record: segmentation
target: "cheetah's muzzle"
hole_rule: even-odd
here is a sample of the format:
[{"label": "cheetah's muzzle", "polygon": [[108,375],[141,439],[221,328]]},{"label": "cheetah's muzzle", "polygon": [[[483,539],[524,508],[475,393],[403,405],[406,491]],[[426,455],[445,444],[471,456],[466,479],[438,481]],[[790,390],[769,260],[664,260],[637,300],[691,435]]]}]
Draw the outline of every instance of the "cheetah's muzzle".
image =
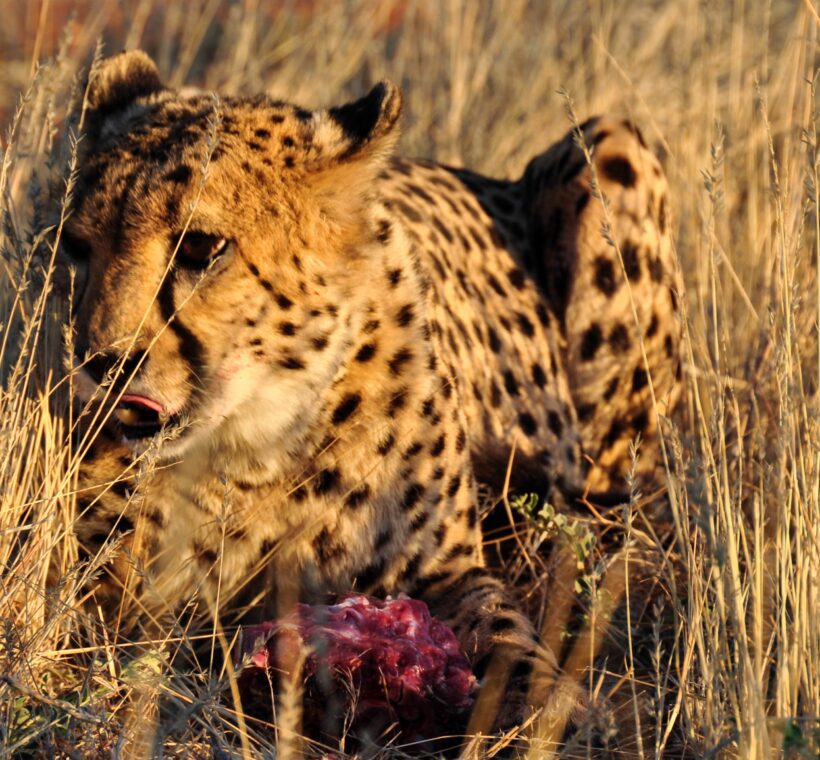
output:
[{"label": "cheetah's muzzle", "polygon": [[134,394],[124,394],[113,412],[113,416],[125,438],[132,440],[144,439],[155,435],[164,427],[174,422],[174,418],[164,413],[162,406],[153,400],[146,397]]}]

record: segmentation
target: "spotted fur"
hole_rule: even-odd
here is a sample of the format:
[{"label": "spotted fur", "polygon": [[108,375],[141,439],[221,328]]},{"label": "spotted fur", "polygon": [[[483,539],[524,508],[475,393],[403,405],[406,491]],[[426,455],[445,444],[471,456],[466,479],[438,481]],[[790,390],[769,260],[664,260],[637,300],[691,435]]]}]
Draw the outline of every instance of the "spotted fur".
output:
[{"label": "spotted fur", "polygon": [[[519,181],[493,180],[462,169],[391,157],[402,100],[395,86],[383,82],[356,103],[317,112],[258,98],[184,97],[163,87],[152,61],[139,52],[103,60],[90,82],[81,175],[63,242],[77,269],[76,333],[78,384],[83,399],[136,393],[153,400],[169,421],[164,442],[123,441],[115,427],[100,434],[84,459],[76,530],[84,550],[93,555],[108,534],[122,534],[121,550],[96,592],[112,615],[156,618],[195,598],[233,620],[270,612],[294,600],[317,601],[352,588],[378,595],[406,592],[428,601],[433,611],[454,626],[479,675],[498,661],[511,680],[499,725],[522,718],[529,681],[542,684],[538,705],[558,676],[552,653],[540,651],[533,628],[483,562],[475,483],[516,445],[520,464],[539,474],[541,490],[569,499],[585,492],[623,492],[629,440],[642,436],[640,476],[649,478],[657,462],[657,416],[674,395],[678,337],[666,185],[658,163],[630,122],[598,118],[582,128],[594,162],[590,168],[571,135],[534,160]],[[198,260],[203,239],[227,241],[214,260]],[[609,218],[611,243],[600,233]]]}]

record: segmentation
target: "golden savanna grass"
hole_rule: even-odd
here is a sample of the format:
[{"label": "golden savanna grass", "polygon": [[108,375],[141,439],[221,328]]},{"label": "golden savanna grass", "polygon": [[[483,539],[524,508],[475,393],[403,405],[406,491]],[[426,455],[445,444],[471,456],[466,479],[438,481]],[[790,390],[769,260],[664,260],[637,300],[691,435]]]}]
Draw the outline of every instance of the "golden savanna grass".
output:
[{"label": "golden savanna grass", "polygon": [[[167,652],[190,646],[184,627],[169,631],[165,645],[125,640],[85,599],[86,582],[117,546],[114,541],[94,563],[80,563],[72,532],[78,447],[71,440],[64,299],[53,293],[55,227],[72,189],[77,136],[65,128],[66,112],[82,98],[82,75],[102,43],[106,52],[141,46],[154,56],[168,81],[226,93],[263,91],[307,105],[333,104],[360,94],[384,76],[403,86],[406,102],[401,151],[500,175],[517,177],[527,161],[588,115],[610,110],[636,120],[661,158],[670,179],[685,320],[684,398],[666,428],[664,494],[635,494],[631,504],[568,526],[548,517],[520,530],[500,568],[519,586],[537,624],[592,695],[592,720],[621,737],[610,757],[817,758],[820,749],[820,315],[817,112],[818,12],[813,0],[750,2],[552,0],[291,0],[75,0],[0,0],[0,249],[2,253],[0,369],[0,754],[38,757],[93,756],[254,757],[320,752],[298,736],[299,682],[288,687],[275,729],[245,717],[231,699],[230,673],[168,666]],[[515,736],[472,745],[468,752],[491,754],[508,740],[537,756],[588,757],[592,752],[581,733],[564,747],[550,741],[561,733],[543,725],[530,745]],[[544,527],[559,535],[552,553],[538,547]],[[227,648],[230,632],[214,632],[215,647]],[[589,529],[600,539],[590,551],[583,538]],[[574,552],[588,551],[579,575]]]}]

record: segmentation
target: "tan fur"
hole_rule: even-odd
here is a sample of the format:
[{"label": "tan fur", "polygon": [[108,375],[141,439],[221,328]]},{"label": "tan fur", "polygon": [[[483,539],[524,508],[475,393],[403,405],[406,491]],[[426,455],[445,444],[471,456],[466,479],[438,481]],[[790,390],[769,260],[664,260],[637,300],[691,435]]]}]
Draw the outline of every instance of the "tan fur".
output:
[{"label": "tan fur", "polygon": [[[666,404],[674,385],[678,329],[669,293],[674,280],[667,224],[658,218],[666,187],[657,164],[629,123],[603,120],[585,127],[619,245],[638,252],[629,262],[640,325],[633,320],[614,252],[601,237],[602,206],[588,196],[591,174],[570,137],[536,160],[518,182],[492,180],[461,170],[390,158],[402,99],[394,86],[383,83],[355,104],[316,113],[257,99],[179,98],[153,83],[143,55],[131,52],[104,62],[93,83],[82,178],[66,234],[78,263],[77,341],[83,397],[143,393],[181,419],[162,446],[121,440],[114,426],[98,438],[83,467],[78,536],[92,554],[109,532],[125,534],[123,553],[98,591],[112,613],[124,603],[126,619],[172,613],[190,599],[219,600],[226,620],[272,613],[277,599],[317,601],[355,588],[377,594],[407,592],[427,600],[434,612],[450,622],[481,673],[494,656],[507,664],[510,691],[497,722],[502,726],[521,719],[533,667],[541,702],[557,676],[553,656],[537,648],[535,633],[499,581],[484,570],[472,456],[478,461],[508,454],[513,441],[549,493],[570,500],[587,489],[624,490],[625,446],[637,432],[644,436],[642,476],[649,480],[655,465],[657,421],[637,370],[643,333],[656,394]],[[173,253],[186,230],[233,240],[229,254],[194,274]],[[121,477],[123,466],[139,455],[154,457],[156,466],[139,479]],[[619,372],[625,379],[605,402],[600,396]],[[597,324],[603,336],[590,357],[589,330]],[[609,333],[617,323],[627,338],[613,342]],[[597,412],[579,421],[579,411],[593,402]],[[599,273],[608,256],[615,280]],[[126,357],[131,377],[115,374]],[[123,94],[136,81],[133,99]]]}]

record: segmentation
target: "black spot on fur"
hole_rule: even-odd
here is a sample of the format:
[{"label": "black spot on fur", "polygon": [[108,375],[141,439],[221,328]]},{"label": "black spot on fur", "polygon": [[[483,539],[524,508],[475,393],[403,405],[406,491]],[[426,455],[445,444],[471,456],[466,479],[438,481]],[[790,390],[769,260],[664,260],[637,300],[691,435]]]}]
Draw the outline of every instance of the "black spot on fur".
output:
[{"label": "black spot on fur", "polygon": [[374,549],[377,553],[383,549],[392,540],[393,534],[391,530],[387,529],[382,529],[379,533],[374,544]]},{"label": "black spot on fur", "polygon": [[612,423],[605,437],[604,441],[607,448],[616,443],[622,434],[624,429],[624,425],[622,420],[616,418]]},{"label": "black spot on fur", "polygon": [[[380,220],[376,234],[377,239],[384,245],[387,245],[391,239],[392,229],[390,222],[386,220]],[[397,272],[401,270],[393,270]]]},{"label": "black spot on fur", "polygon": [[297,357],[289,356],[284,358],[279,361],[279,365],[283,368],[293,370],[299,370],[304,369],[305,366],[303,361]]},{"label": "black spot on fur", "polygon": [[446,228],[437,217],[434,216],[432,219],[433,225],[438,231],[445,239],[448,243],[452,243],[454,239],[452,234],[449,229]]},{"label": "black spot on fur", "polygon": [[418,483],[413,483],[408,486],[404,493],[401,506],[404,511],[411,511],[416,506],[421,499],[424,493],[424,487]]},{"label": "black spot on fur", "polygon": [[396,322],[399,327],[406,327],[414,318],[414,309],[413,304],[404,304],[399,311],[396,317]]},{"label": "black spot on fur", "polygon": [[424,220],[419,212],[413,207],[400,199],[395,201],[395,205],[396,209],[410,221],[416,223],[420,223]]},{"label": "black spot on fur", "polygon": [[632,385],[632,392],[634,393],[639,391],[647,385],[648,379],[647,373],[643,366],[637,366],[633,372]]},{"label": "black spot on fur", "polygon": [[526,282],[526,277],[523,271],[520,268],[516,267],[508,271],[508,278],[513,287],[519,290],[525,286]]},{"label": "black spot on fur", "polygon": [[432,205],[435,203],[434,199],[422,188],[411,182],[406,183],[406,188],[413,194],[420,198],[425,202]]},{"label": "black spot on fur", "polygon": [[339,485],[340,476],[339,471],[334,468],[329,468],[321,471],[317,474],[312,483],[313,492],[317,495],[323,495],[328,493]]},{"label": "black spot on fur", "polygon": [[620,383],[620,375],[616,374],[616,375],[612,377],[606,389],[605,390],[602,398],[606,402],[610,401],[614,395]]},{"label": "black spot on fur", "polygon": [[385,563],[383,559],[373,563],[368,566],[356,576],[356,585],[358,589],[363,591],[367,590],[375,584],[383,575]]},{"label": "black spot on fur", "polygon": [[631,342],[628,331],[623,323],[618,323],[612,330],[609,337],[609,343],[613,350],[617,352],[626,352],[631,346]]},{"label": "black spot on fur", "polygon": [[501,395],[500,390],[494,379],[491,381],[490,396],[490,403],[493,408],[498,408],[501,404]]},{"label": "black spot on fur", "polygon": [[314,540],[313,545],[314,552],[318,560],[323,564],[329,562],[343,552],[343,548],[335,543],[331,534],[327,527],[324,527]]},{"label": "black spot on fur", "polygon": [[662,262],[659,256],[654,256],[649,259],[649,271],[651,279],[656,283],[660,283],[663,281],[664,269]]},{"label": "black spot on fur", "polygon": [[554,410],[548,411],[548,425],[553,434],[557,437],[560,438],[563,433],[563,423],[559,415]]},{"label": "black spot on fur", "polygon": [[600,327],[597,323],[593,323],[585,332],[582,338],[580,352],[582,361],[589,361],[593,359],[603,341],[603,338]]},{"label": "black spot on fur", "polygon": [[274,297],[277,303],[281,309],[285,310],[289,310],[293,304],[292,300],[283,294],[277,292]]},{"label": "black spot on fur", "polygon": [[406,581],[414,579],[418,572],[421,563],[422,557],[421,553],[416,553],[408,562],[404,569],[402,571],[399,577],[401,581]]},{"label": "black spot on fur", "polygon": [[387,412],[389,417],[393,418],[397,413],[397,412],[405,407],[407,399],[407,388],[402,388],[392,396],[389,402]]},{"label": "black spot on fur", "polygon": [[581,422],[585,422],[591,419],[594,414],[596,410],[596,404],[594,403],[581,404],[577,409],[577,414],[578,418]]},{"label": "black spot on fur", "polygon": [[519,390],[517,381],[514,375],[511,370],[506,370],[504,373],[504,384],[507,391],[510,395],[514,396],[518,395]]},{"label": "black spot on fur", "polygon": [[203,564],[211,566],[215,565],[218,560],[218,553],[212,549],[196,545],[193,548],[199,559]]},{"label": "black spot on fur", "polygon": [[516,319],[522,332],[527,336],[530,337],[534,336],[534,327],[531,321],[525,314],[516,311]]},{"label": "black spot on fur", "polygon": [[430,514],[426,511],[422,511],[412,519],[410,526],[412,531],[416,532],[420,531],[427,523],[429,520]]},{"label": "black spot on fur", "polygon": [[370,495],[370,489],[367,484],[363,484],[350,492],[345,499],[345,505],[352,509],[356,509],[368,499]]},{"label": "black spot on fur", "polygon": [[434,414],[435,410],[435,399],[432,397],[425,399],[422,405],[422,415],[425,417],[429,417]]},{"label": "black spot on fur", "polygon": [[466,443],[466,434],[464,429],[459,429],[456,440],[456,452],[460,453],[464,450]]},{"label": "black spot on fur", "polygon": [[595,268],[594,282],[597,287],[606,297],[610,297],[618,290],[619,283],[616,278],[612,261],[607,256],[599,255],[596,259],[594,264]]},{"label": "black spot on fur", "polygon": [[635,432],[643,434],[648,426],[649,418],[647,410],[641,410],[632,418],[632,426]]},{"label": "black spot on fur", "polygon": [[495,353],[499,353],[502,349],[502,345],[497,333],[492,327],[488,327],[487,331],[490,349]]},{"label": "black spot on fur", "polygon": [[444,557],[443,562],[449,562],[461,556],[470,556],[473,552],[473,547],[466,543],[456,543],[449,549]]},{"label": "black spot on fur", "polygon": [[332,418],[332,424],[337,425],[347,420],[357,409],[361,402],[361,395],[358,393],[350,393],[344,397],[342,401],[338,404],[333,413]]},{"label": "black spot on fur", "polygon": [[667,227],[666,195],[662,195],[659,202],[658,217],[658,224],[660,233],[665,235]]},{"label": "black spot on fur", "polygon": [[412,360],[414,355],[412,351],[409,347],[403,347],[398,350],[388,362],[388,366],[390,373],[394,376],[400,375],[405,364],[406,364]]},{"label": "black spot on fur", "polygon": [[631,282],[639,282],[641,275],[641,268],[638,248],[632,241],[627,241],[622,246],[621,251],[625,273]]},{"label": "black spot on fur", "polygon": [[444,449],[446,444],[446,437],[443,432],[436,441],[432,444],[430,451],[431,456],[436,457],[440,456]]},{"label": "black spot on fur", "polygon": [[178,184],[187,183],[190,179],[192,175],[192,171],[190,167],[184,165],[180,165],[166,174],[164,180]]},{"label": "black spot on fur", "polygon": [[535,362],[532,366],[532,374],[533,382],[540,388],[544,388],[546,385],[547,379],[543,369],[539,363]]},{"label": "black spot on fur", "polygon": [[392,433],[388,433],[387,437],[385,439],[377,448],[378,453],[382,456],[386,455],[391,451],[395,444],[395,438]]},{"label": "black spot on fur", "polygon": [[506,297],[508,295],[504,289],[493,274],[487,274],[487,281],[491,288],[502,297]]},{"label": "black spot on fur", "polygon": [[401,458],[405,461],[408,461],[416,456],[420,453],[423,448],[423,444],[417,441],[416,441],[408,447],[403,453]]},{"label": "black spot on fur", "polygon": [[356,362],[364,363],[370,361],[376,353],[377,347],[376,343],[372,342],[363,345],[356,354],[354,358]]},{"label": "black spot on fur", "polygon": [[142,513],[145,518],[159,528],[165,527],[166,521],[164,515],[158,511],[150,509],[143,509]]},{"label": "black spot on fur", "polygon": [[533,436],[537,432],[538,426],[534,417],[529,412],[523,412],[519,414],[518,421],[519,425],[524,433],[528,436]]}]

